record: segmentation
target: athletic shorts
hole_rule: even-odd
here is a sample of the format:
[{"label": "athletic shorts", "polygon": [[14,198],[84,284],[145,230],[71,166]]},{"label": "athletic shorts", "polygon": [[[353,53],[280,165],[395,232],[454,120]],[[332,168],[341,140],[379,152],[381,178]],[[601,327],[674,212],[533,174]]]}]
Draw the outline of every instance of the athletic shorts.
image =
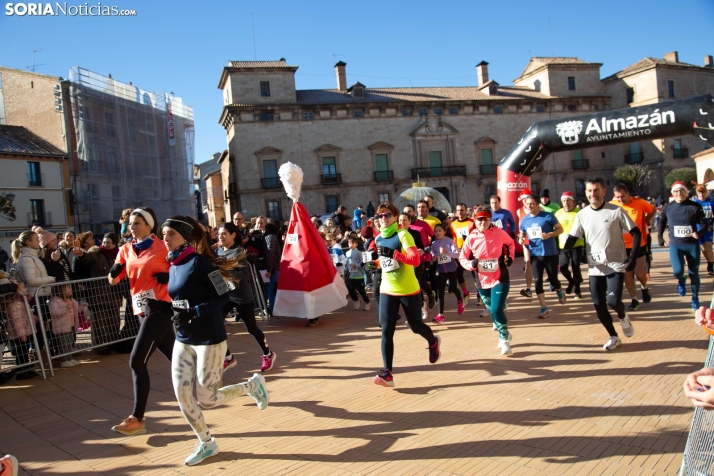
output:
[{"label": "athletic shorts", "polygon": [[[638,255],[637,258],[643,257],[646,256],[647,252],[647,249],[646,244],[645,246],[641,246],[638,251]],[[626,256],[630,257],[629,256],[632,250],[631,248],[627,248],[626,251]]]},{"label": "athletic shorts", "polygon": [[712,242],[713,240],[713,235],[712,231],[707,231],[707,232],[700,236],[699,241],[700,245],[702,245],[708,242]]}]

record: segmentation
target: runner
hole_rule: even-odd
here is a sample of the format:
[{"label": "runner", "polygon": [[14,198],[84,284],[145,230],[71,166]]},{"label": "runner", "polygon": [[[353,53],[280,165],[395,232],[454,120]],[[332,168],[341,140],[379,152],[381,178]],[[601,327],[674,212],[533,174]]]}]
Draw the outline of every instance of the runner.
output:
[{"label": "runner", "polygon": [[[475,223],[467,215],[468,209],[467,205],[463,203],[458,203],[455,209],[455,217],[450,226],[455,244],[458,250],[461,250],[465,239],[475,227]],[[457,259],[456,279],[461,288],[465,307],[468,304],[470,293],[466,284],[464,274],[464,268]]]},{"label": "runner", "polygon": [[492,216],[491,223],[495,226],[504,230],[514,241],[516,237],[517,226],[512,213],[508,210],[501,207],[501,198],[497,195],[491,195],[490,199],[490,203]]},{"label": "runner", "polygon": [[510,276],[507,268],[512,264],[515,253],[515,241],[503,230],[491,224],[492,213],[484,207],[480,207],[475,215],[476,223],[476,228],[466,239],[460,255],[459,260],[466,270],[477,270],[480,285],[479,290],[485,307],[490,311],[494,325],[499,333],[499,346],[502,355],[512,355],[510,344],[511,338],[505,313],[505,304],[510,288]]},{"label": "runner", "polygon": [[[570,249],[564,249],[565,243],[575,218],[579,211],[575,206],[574,198],[571,192],[565,191],[561,196],[561,202],[564,206],[555,212],[555,217],[563,228],[563,233],[558,237],[560,246],[559,257],[559,267],[561,272],[568,282],[566,290],[566,296],[575,292],[574,299],[581,299],[581,285],[583,281],[580,267],[581,263],[581,259],[584,255],[584,240],[578,239],[574,246]],[[568,268],[572,266],[572,274]]]},{"label": "runner", "polygon": [[532,264],[536,295],[541,306],[538,318],[548,318],[549,312],[546,306],[543,284],[543,271],[545,270],[549,282],[553,287],[561,304],[565,304],[566,297],[562,290],[558,275],[558,251],[555,238],[563,232],[562,227],[552,213],[541,211],[536,197],[531,196],[524,199],[524,206],[527,213],[521,220],[519,242],[528,248],[530,256],[529,260]]},{"label": "runner", "polygon": [[[530,253],[527,246],[523,246],[524,271],[527,287],[521,290],[520,294],[525,297],[531,298],[532,296],[533,279],[532,268],[530,257]],[[524,189],[519,196],[519,202],[523,203],[526,198],[533,195],[530,189]],[[523,206],[517,210],[516,213],[520,222],[527,213],[524,206]]]},{"label": "runner", "polygon": [[[631,299],[631,303],[627,310],[632,311],[636,311],[640,306],[636,293],[634,279],[636,275],[641,286],[642,299],[645,304],[651,302],[651,294],[648,288],[647,272],[646,268],[647,238],[647,232],[648,226],[654,216],[654,207],[647,201],[639,198],[630,196],[629,191],[626,185],[620,183],[615,186],[613,192],[613,199],[611,203],[621,207],[625,210],[641,232],[642,234],[636,268],[633,272],[626,272],[625,277],[625,284]],[[628,232],[623,235],[628,257],[633,246],[632,237]]]},{"label": "runner", "polygon": [[692,294],[692,309],[696,310],[699,306],[698,296],[700,281],[698,269],[700,261],[699,237],[708,231],[704,210],[701,205],[689,199],[687,186],[683,182],[677,181],[672,186],[671,192],[674,196],[674,200],[665,205],[662,210],[658,233],[659,245],[664,246],[663,236],[665,228],[669,227],[669,237],[670,259],[673,269],[673,273],[678,282],[678,294],[683,297],[686,293],[684,270],[684,262],[686,258]]},{"label": "runner", "polygon": [[438,285],[439,295],[438,307],[439,313],[432,321],[440,325],[444,323],[444,300],[446,284],[448,280],[450,290],[457,299],[457,310],[459,315],[462,315],[464,311],[465,301],[457,285],[457,274],[459,251],[452,239],[446,236],[446,227],[440,223],[435,226],[434,230],[436,239],[432,243],[433,256],[433,261],[432,265],[436,267],[438,273],[439,287]]},{"label": "runner", "polygon": [[707,261],[707,271],[709,275],[714,275],[714,253],[712,250],[712,243],[713,239],[712,228],[714,224],[714,217],[713,213],[714,205],[714,200],[709,194],[705,185],[700,184],[696,186],[696,191],[697,197],[693,199],[694,202],[699,204],[702,206],[705,216],[707,227],[707,231],[700,235],[699,240],[701,250]]},{"label": "runner", "polygon": [[129,230],[132,237],[131,241],[122,246],[113,265],[110,270],[109,281],[112,285],[118,284],[124,276],[128,277],[132,304],[133,314],[139,317],[140,327],[130,356],[129,363],[133,375],[134,397],[134,408],[132,414],[119,424],[112,427],[113,431],[126,435],[142,434],[146,432],[144,416],[150,389],[150,378],[146,363],[157,348],[170,362],[174,344],[174,331],[171,319],[172,314],[171,303],[167,290],[169,264],[166,260],[167,252],[166,247],[155,235],[159,226],[154,211],[147,207],[140,207],[131,212],[129,219]]},{"label": "runner", "polygon": [[[399,216],[398,221],[401,228],[407,230],[413,240],[419,254],[423,259],[424,255],[431,256],[431,253],[425,253],[421,233],[416,229],[411,227],[411,224],[417,220],[404,211]],[[435,291],[432,291],[427,279],[428,276],[426,264],[422,261],[419,265],[414,267],[415,275],[423,292],[427,292],[424,286],[430,291],[427,294],[429,301],[429,305],[433,307],[436,304]],[[422,304],[422,320],[428,319],[428,307],[421,294]],[[424,221],[418,221],[423,225],[428,226]],[[407,327],[409,324],[405,319]],[[380,263],[377,259],[376,264]],[[376,250],[376,242],[375,247]]]},{"label": "runner", "polygon": [[[415,268],[415,272],[419,281],[420,287],[426,294],[428,299],[428,309],[432,309],[436,303],[436,294],[429,281],[431,258],[430,245],[434,235],[433,228],[426,221],[417,219],[415,206],[409,204],[404,207],[403,212],[409,215],[411,223],[407,229],[416,231],[420,234],[422,248],[418,248],[420,251],[422,269]],[[422,310],[422,317],[425,321],[428,316],[428,311],[425,306]]]},{"label": "runner", "polygon": [[[270,350],[265,335],[257,324],[254,311],[255,307],[250,275],[246,268],[248,265],[246,261],[246,251],[241,247],[242,237],[240,229],[232,223],[225,223],[219,229],[217,238],[220,246],[217,250],[218,257],[228,260],[237,261],[238,265],[230,271],[237,282],[234,289],[229,292],[229,301],[220,308],[225,319],[234,309],[237,313],[235,320],[242,321],[247,332],[255,339],[262,351],[262,359],[261,372],[272,370],[277,355]],[[226,344],[226,352],[223,364],[224,370],[231,368],[238,364]]]},{"label": "runner", "polygon": [[[622,299],[625,270],[634,270],[641,240],[641,232],[621,207],[605,202],[605,185],[602,177],[587,178],[585,191],[590,205],[584,208],[577,214],[564,247],[570,250],[576,243],[578,238],[585,238],[588,262],[589,286],[597,316],[609,335],[608,341],[603,345],[604,349],[610,351],[621,345],[621,341],[613,325],[612,317],[608,309],[608,305],[615,311],[620,321],[623,333],[627,337],[633,337],[634,329],[627,315]],[[632,235],[634,246],[629,256],[626,253],[623,236],[626,230]]]},{"label": "runner", "polygon": [[540,206],[541,210],[553,214],[561,208],[556,202],[551,202],[548,189],[543,189],[540,195]]},{"label": "runner", "polygon": [[206,425],[201,408],[212,408],[223,404],[243,395],[251,395],[261,411],[268,407],[269,397],[262,375],[255,373],[247,382],[221,387],[223,368],[222,362],[227,349],[224,315],[220,308],[229,302],[229,282],[234,279],[231,271],[238,263],[236,259],[220,258],[214,254],[199,223],[190,217],[172,216],[162,224],[164,245],[169,252],[166,259],[170,264],[168,291],[172,299],[173,315],[172,320],[178,326],[172,358],[172,378],[174,390],[181,411],[199,440],[194,450],[183,462],[191,467],[219,453],[219,448]]},{"label": "runner", "polygon": [[377,217],[380,223],[380,233],[376,240],[382,272],[382,280],[380,285],[379,318],[382,334],[381,347],[384,367],[373,380],[375,384],[390,387],[394,386],[392,371],[394,348],[393,337],[399,317],[398,311],[401,304],[412,332],[421,335],[429,344],[429,361],[433,364],[440,359],[440,337],[434,334],[430,327],[425,324],[420,317],[421,300],[419,284],[414,273],[414,267],[420,263],[418,252],[409,233],[405,230],[398,229],[397,216],[398,212],[394,205],[386,201],[377,208]]}]

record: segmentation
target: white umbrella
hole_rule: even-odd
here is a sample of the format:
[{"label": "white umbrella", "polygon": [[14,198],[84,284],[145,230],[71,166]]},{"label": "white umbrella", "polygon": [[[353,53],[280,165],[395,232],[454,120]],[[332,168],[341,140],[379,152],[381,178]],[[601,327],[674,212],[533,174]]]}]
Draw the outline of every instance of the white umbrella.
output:
[{"label": "white umbrella", "polygon": [[423,200],[427,195],[432,197],[434,200],[434,208],[444,211],[447,213],[453,211],[448,201],[440,192],[433,188],[427,187],[425,183],[418,182],[412,184],[412,187],[401,193],[394,201],[395,206],[401,211],[408,204],[416,205],[419,201]]}]

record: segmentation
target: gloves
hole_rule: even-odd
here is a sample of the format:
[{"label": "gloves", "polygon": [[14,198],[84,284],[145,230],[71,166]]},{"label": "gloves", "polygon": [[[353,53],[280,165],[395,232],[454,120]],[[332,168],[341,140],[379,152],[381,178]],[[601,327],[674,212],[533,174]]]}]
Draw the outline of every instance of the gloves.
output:
[{"label": "gloves", "polygon": [[513,258],[509,257],[511,256],[507,254],[502,257],[503,258],[503,262],[506,267],[510,267],[511,266],[513,262]]},{"label": "gloves", "polygon": [[393,258],[395,250],[393,249],[388,247],[384,247],[380,246],[379,249],[379,255],[385,257],[389,258]]},{"label": "gloves", "polygon": [[637,263],[637,259],[631,256],[630,255],[625,262],[626,268],[625,267],[626,272],[631,272],[632,270],[633,272],[636,267]]},{"label": "gloves", "polygon": [[114,279],[116,278],[124,271],[125,267],[125,263],[114,263],[110,269],[110,276]]},{"label": "gloves", "polygon": [[143,311],[146,316],[156,313],[163,314],[167,316],[171,316],[173,312],[171,305],[169,302],[152,299],[147,299],[144,305]]},{"label": "gloves", "polygon": [[178,326],[184,326],[190,323],[191,319],[196,316],[195,311],[191,312],[193,310],[175,309],[174,307],[174,313],[172,318],[172,322]]},{"label": "gloves", "polygon": [[371,252],[371,256],[372,260],[377,260],[378,258],[378,253],[376,252]]},{"label": "gloves", "polygon": [[471,264],[474,270],[478,270],[478,264],[479,260],[477,259],[473,259],[471,262]]},{"label": "gloves", "polygon": [[156,280],[159,284],[165,285],[168,284],[169,280],[169,273],[165,272],[163,273],[156,273],[152,275]]}]

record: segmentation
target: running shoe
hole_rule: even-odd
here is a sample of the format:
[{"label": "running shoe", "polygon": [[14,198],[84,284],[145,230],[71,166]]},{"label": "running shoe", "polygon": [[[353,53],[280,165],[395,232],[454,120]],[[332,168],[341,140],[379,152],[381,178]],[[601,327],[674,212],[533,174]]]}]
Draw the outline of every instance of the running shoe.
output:
[{"label": "running shoe", "polygon": [[547,317],[548,317],[549,313],[548,309],[546,306],[542,306],[540,310],[540,314],[538,316],[539,319],[543,319]]},{"label": "running shoe", "polygon": [[224,358],[223,365],[223,370],[225,371],[236,366],[237,365],[237,361],[232,354],[231,356],[230,354],[230,358]]},{"label": "running shoe", "polygon": [[187,457],[184,463],[188,466],[192,466],[200,463],[210,457],[217,455],[219,452],[219,448],[213,436],[209,441],[196,443],[194,451]]},{"label": "running shoe", "polygon": [[613,350],[621,345],[621,341],[619,337],[617,336],[610,336],[608,340],[603,346],[604,350],[610,351]]},{"label": "running shoe", "polygon": [[686,294],[685,281],[679,281],[678,284],[677,288],[679,296],[685,296]]},{"label": "running shoe", "polygon": [[628,310],[631,311],[636,311],[640,308],[640,304],[638,300],[634,298],[633,298],[631,303],[629,307],[628,305]]},{"label": "running shoe", "polygon": [[[500,348],[501,346],[501,342],[505,340],[507,343],[508,341],[509,345],[512,340],[512,335],[509,331],[506,339],[500,338],[498,343],[497,348]],[[494,330],[496,330],[496,325],[494,322]]]},{"label": "running shoe", "polygon": [[388,387],[394,387],[394,382],[393,377],[391,371],[386,369],[382,369],[374,378],[374,383],[381,386]]},{"label": "running shoe", "polygon": [[692,299],[691,306],[692,310],[698,310],[700,306],[698,298],[694,297]]},{"label": "running shoe", "polygon": [[313,327],[317,325],[318,323],[318,318],[313,318],[315,319],[308,319],[307,322],[307,327]]},{"label": "running shoe", "polygon": [[11,476],[17,476],[19,469],[19,463],[16,457],[12,455],[8,454],[1,458],[0,459],[0,465],[6,469],[1,474]]},{"label": "running shoe", "polygon": [[512,355],[513,353],[509,343],[508,340],[500,340],[499,343],[499,347],[501,350],[501,355]]},{"label": "running shoe", "polygon": [[549,287],[550,292],[554,292],[555,290],[554,286],[551,283]]},{"label": "running shoe", "polygon": [[642,296],[642,300],[644,303],[648,303],[651,302],[652,299],[651,294],[649,288],[641,288]]},{"label": "running shoe", "polygon": [[493,324],[493,329],[494,331],[498,331],[498,327],[496,323],[494,321]]},{"label": "running shoe", "polygon": [[572,294],[574,286],[574,283],[569,283],[566,289],[566,294]]},{"label": "running shoe", "polygon": [[361,304],[359,299],[355,301],[353,301],[353,310],[359,310]]},{"label": "running shoe", "polygon": [[60,365],[60,367],[65,368],[70,368],[76,366],[80,364],[79,362],[73,359],[70,359],[72,360],[62,362]]},{"label": "running shoe", "polygon": [[116,432],[128,436],[137,435],[146,433],[145,421],[139,421],[135,416],[130,416],[125,419],[119,424],[112,427],[111,429]]},{"label": "running shoe", "polygon": [[440,336],[435,334],[435,341],[433,345],[428,347],[429,353],[429,359],[430,363],[434,364],[434,363],[438,362],[441,356],[440,347],[440,340],[441,342]]},{"label": "running shoe", "polygon": [[263,355],[262,358],[261,372],[266,372],[271,370],[272,369],[277,356],[276,355],[272,350],[268,355]]},{"label": "running shoe", "polygon": [[582,294],[580,292],[576,292],[574,298],[572,299],[578,300],[582,299]]},{"label": "running shoe", "polygon": [[458,315],[462,315],[464,311],[465,303],[465,301],[461,301],[457,302],[457,311]]},{"label": "running shoe", "polygon": [[479,315],[479,317],[490,317],[490,313],[488,309],[486,307]]},{"label": "running shoe", "polygon": [[255,401],[257,405],[260,410],[264,410],[268,406],[269,402],[269,394],[267,390],[265,380],[263,376],[257,373],[253,373],[255,374],[247,380],[252,384],[253,390],[247,394],[252,397]]},{"label": "running shoe", "polygon": [[521,289],[520,293],[522,296],[530,298],[532,297],[532,293],[530,289],[531,288],[526,288],[522,290]]},{"label": "running shoe", "polygon": [[436,303],[436,296],[434,291],[431,291],[428,295],[428,305],[429,309],[433,309]]},{"label": "running shoe", "polygon": [[440,325],[444,323],[444,318],[442,314],[437,314],[432,320],[432,322],[437,323],[435,324]]},{"label": "running shoe", "polygon": [[470,299],[470,292],[466,289],[462,289],[463,303],[464,307],[467,305]]},{"label": "running shoe", "polygon": [[634,334],[634,328],[631,323],[629,318],[626,313],[624,319],[620,319],[620,322],[623,333],[628,338],[633,336]]},{"label": "running shoe", "polygon": [[562,289],[560,289],[556,291],[557,298],[558,297],[559,304],[565,304],[567,299],[565,294],[563,293]]},{"label": "running shoe", "polygon": [[[422,316],[422,320],[426,320],[428,317],[428,310],[425,303],[423,307],[422,305],[422,312],[421,310]],[[407,324],[408,326],[408,321]]]},{"label": "running shoe", "polygon": [[369,302],[367,302],[364,307],[363,310],[365,311],[369,311],[371,307],[371,303]]}]

